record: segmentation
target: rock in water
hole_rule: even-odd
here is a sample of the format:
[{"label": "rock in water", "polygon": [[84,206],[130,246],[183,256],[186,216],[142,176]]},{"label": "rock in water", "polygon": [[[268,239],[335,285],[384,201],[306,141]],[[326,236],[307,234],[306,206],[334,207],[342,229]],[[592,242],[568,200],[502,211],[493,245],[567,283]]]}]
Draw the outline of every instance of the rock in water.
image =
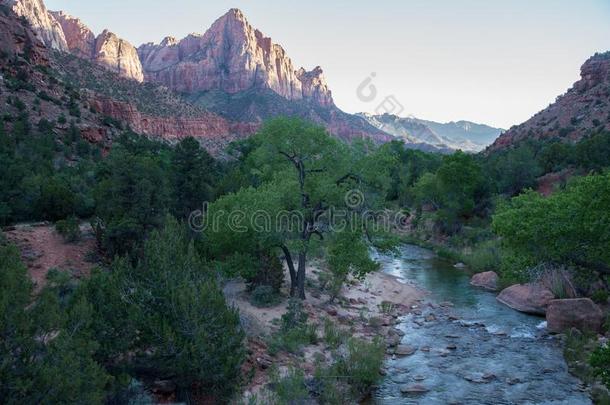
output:
[{"label": "rock in water", "polygon": [[395,354],[398,356],[408,356],[414,354],[416,351],[416,349],[412,347],[405,345],[399,345],[396,347]]},{"label": "rock in water", "polygon": [[588,331],[599,332],[603,323],[604,317],[602,310],[589,298],[578,298],[574,299],[562,299],[552,300],[549,305],[546,312],[547,328],[550,332],[559,333],[574,327],[582,331]]},{"label": "rock in water", "polygon": [[496,291],[498,288],[498,283],[499,277],[496,272],[490,271],[486,271],[488,272],[483,272],[473,275],[471,279],[470,284],[474,286],[483,288],[492,291]]},{"label": "rock in water", "polygon": [[415,384],[411,385],[405,385],[400,388],[400,392],[407,394],[422,394],[428,392],[429,390],[428,388],[420,384]]},{"label": "rock in water", "polygon": [[538,315],[545,315],[548,306],[551,300],[555,298],[553,293],[549,289],[538,283],[529,283],[525,284],[519,284],[513,285],[501,291],[497,298],[498,301],[516,310],[527,313]]}]

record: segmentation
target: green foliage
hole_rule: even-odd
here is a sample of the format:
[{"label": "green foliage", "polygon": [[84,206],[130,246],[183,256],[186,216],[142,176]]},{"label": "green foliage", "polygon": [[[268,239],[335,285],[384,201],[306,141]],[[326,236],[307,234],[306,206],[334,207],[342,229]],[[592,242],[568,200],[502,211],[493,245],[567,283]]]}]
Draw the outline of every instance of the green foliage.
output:
[{"label": "green foliage", "polygon": [[81,235],[80,226],[79,220],[75,217],[72,216],[64,220],[57,221],[55,225],[57,231],[66,241],[70,242],[74,242],[80,239]]},{"label": "green foliage", "polygon": [[517,256],[522,257],[520,261],[524,264],[534,264],[543,262],[573,264],[593,269],[607,274],[610,263],[610,221],[610,173],[602,175],[588,176],[575,180],[564,191],[558,192],[549,197],[545,198],[534,192],[530,191],[512,199],[509,203],[501,205],[493,218],[493,228],[502,238],[503,244]]},{"label": "green foliage", "polygon": [[[144,245],[142,257],[135,266],[122,259],[118,259],[113,263],[111,276],[97,275],[93,283],[98,287],[105,278],[110,287],[105,287],[100,291],[88,286],[87,293],[100,311],[95,328],[109,338],[100,354],[122,361],[125,368],[144,369],[161,378],[172,378],[182,392],[187,393],[195,388],[222,397],[230,395],[240,378],[240,367],[245,355],[243,343],[244,335],[240,327],[237,310],[228,307],[214,274],[203,265],[187,235],[185,227],[172,219],[167,219],[165,226],[161,231],[153,231]],[[120,355],[127,349],[134,355],[130,359]],[[119,334],[118,343],[109,339]],[[102,306],[103,301],[111,304]]]},{"label": "green foliage", "polygon": [[590,363],[594,370],[594,374],[599,377],[606,386],[610,389],[610,347],[599,347],[591,354]]},{"label": "green foliage", "polygon": [[174,197],[174,204],[173,211],[175,215],[181,218],[187,218],[191,212],[198,209],[201,210],[204,203],[213,201],[214,193],[215,181],[218,176],[215,161],[200,145],[194,138],[189,137],[180,141],[175,148],[172,158],[172,182]]},{"label": "green foliage", "polygon": [[383,363],[385,351],[385,346],[381,338],[377,338],[372,342],[354,338],[350,338],[347,343],[347,351],[329,367],[317,367],[315,375],[316,381],[319,385],[319,395],[323,403],[334,404],[345,403],[350,393],[357,398],[368,392],[381,378],[380,369]]},{"label": "green foliage", "polygon": [[599,304],[607,304],[609,298],[609,294],[607,291],[603,290],[595,290],[591,295],[591,299],[595,302]]},{"label": "green foliage", "polygon": [[271,374],[271,384],[274,394],[274,404],[283,405],[303,403],[309,399],[309,393],[306,385],[303,371],[296,368],[290,368],[284,376],[280,376],[279,372],[276,368]]},{"label": "green foliage", "polygon": [[102,239],[101,243],[111,257],[115,255],[130,252],[139,247],[150,231],[160,226],[163,222],[169,203],[169,193],[165,174],[162,162],[152,151],[143,153],[134,153],[129,150],[139,148],[139,144],[129,144],[125,146],[116,146],[107,158],[99,165],[96,176],[99,182],[95,190],[96,213],[99,221],[96,225],[99,229],[98,233]]},{"label": "green foliage", "polygon": [[351,274],[358,278],[362,279],[369,273],[377,270],[379,266],[370,257],[368,247],[363,241],[364,236],[359,232],[353,232],[345,231],[336,233],[328,249],[327,260],[331,274],[331,279],[328,287],[332,300],[337,297],[348,276]]},{"label": "green foliage", "polygon": [[[222,197],[209,207],[208,217],[215,219],[230,215],[237,220],[230,224],[223,218],[218,225],[207,230],[205,240],[210,252],[217,257],[230,252],[254,259],[262,255],[272,255],[281,250],[288,265],[291,282],[291,294],[305,299],[306,264],[308,255],[316,242],[322,242],[324,233],[331,233],[336,229],[330,223],[332,210],[344,208],[348,210],[361,211],[377,200],[368,191],[383,189],[383,177],[373,159],[366,151],[370,145],[355,145],[352,150],[332,137],[322,128],[298,119],[276,119],[268,122],[250,141],[242,172],[251,173],[250,181],[252,185]],[[351,206],[345,200],[349,190],[358,192],[371,198]],[[364,224],[357,220],[352,224],[353,216],[348,218],[347,226],[362,233]],[[257,271],[246,267],[242,272]]]},{"label": "green foliage", "polygon": [[388,163],[387,171],[389,179],[389,185],[386,196],[386,199],[390,201],[396,200],[401,204],[406,205],[414,203],[417,196],[414,195],[412,187],[417,183],[419,179],[427,173],[432,173],[436,171],[441,164],[442,158],[440,155],[422,152],[416,150],[406,149],[403,143],[398,141],[395,141],[383,144],[375,154],[375,160]]},{"label": "green foliage", "polygon": [[342,344],[346,341],[348,335],[347,331],[343,330],[335,324],[335,322],[328,318],[325,317],[323,327],[324,334],[323,336],[324,342],[334,349],[338,348]]},{"label": "green foliage", "polygon": [[280,302],[280,298],[276,291],[271,286],[265,285],[260,285],[255,287],[251,294],[250,301],[254,306],[261,307],[271,307],[276,305]]},{"label": "green foliage", "polygon": [[[495,190],[499,193],[511,196],[515,195],[525,188],[535,187],[537,177],[543,174],[539,163],[536,158],[536,150],[529,144],[525,143],[515,148],[510,148],[490,156],[484,163],[486,173],[490,175],[493,180]],[[542,165],[547,166],[558,166],[557,158],[549,155],[553,153],[550,149],[542,159]]]},{"label": "green foliage", "polygon": [[339,375],[347,375],[350,383],[358,392],[365,392],[380,380],[381,376],[379,372],[383,362],[385,351],[385,346],[381,338],[377,338],[372,342],[352,338],[348,342],[348,353],[345,359],[338,363]]},{"label": "green foliage", "polygon": [[462,255],[461,259],[466,264],[468,268],[475,272],[498,271],[500,267],[502,258],[501,246],[498,240],[494,239],[495,240],[490,240],[477,244],[469,254]]},{"label": "green foliage", "polygon": [[57,293],[51,288],[46,288],[32,304],[30,300],[32,288],[23,265],[20,261],[17,249],[12,246],[0,246],[0,335],[2,343],[0,347],[0,397],[8,404],[33,403],[79,403],[102,404],[105,397],[104,388],[109,379],[104,369],[93,358],[97,343],[89,328],[92,318],[92,309],[85,300],[74,301],[69,307],[63,306]]},{"label": "green foliage", "polygon": [[599,173],[610,166],[610,133],[606,132],[600,132],[589,137],[581,141],[574,147],[575,149],[576,161],[577,165],[585,169]]},{"label": "green foliage", "polygon": [[269,352],[273,355],[277,354],[280,350],[292,353],[297,353],[304,345],[317,343],[318,338],[315,325],[311,325],[307,323],[308,315],[305,311],[301,300],[292,297],[289,301],[287,311],[281,316],[280,329],[271,339],[269,343]]},{"label": "green foliage", "polygon": [[436,224],[443,233],[453,234],[459,230],[463,221],[477,214],[483,213],[488,204],[489,188],[482,171],[480,164],[470,155],[458,151],[452,155],[444,156],[441,165],[435,173],[426,173],[413,185],[413,192],[420,209],[424,205],[431,205],[435,210]]},{"label": "green foliage", "polygon": [[[0,167],[0,220],[4,223],[33,220],[60,220],[72,216],[88,216],[92,214],[93,208],[92,192],[94,181],[92,166],[96,165],[95,147],[87,147],[86,153],[82,153],[67,145],[55,136],[52,123],[41,119],[35,129],[30,128],[28,116],[20,116],[10,132],[0,127],[0,156],[3,163]],[[76,137],[80,143],[84,142],[74,127],[74,134],[70,129],[70,137]]]}]

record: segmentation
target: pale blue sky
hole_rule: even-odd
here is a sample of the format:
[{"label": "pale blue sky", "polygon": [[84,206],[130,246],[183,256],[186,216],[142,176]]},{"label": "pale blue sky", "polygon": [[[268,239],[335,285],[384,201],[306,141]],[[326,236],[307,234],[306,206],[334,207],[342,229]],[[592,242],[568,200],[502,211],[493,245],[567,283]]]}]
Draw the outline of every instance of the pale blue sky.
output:
[{"label": "pale blue sky", "polygon": [[[322,66],[337,105],[348,112],[373,111],[385,96],[392,95],[405,107],[402,115],[412,114],[422,118],[443,121],[465,119],[508,128],[525,120],[552,102],[578,79],[580,66],[592,53],[610,50],[610,0],[518,0],[504,1],[482,0],[425,0],[347,1],[311,0],[304,2],[261,0],[256,1],[148,0],[45,0],[50,10],[64,10],[79,17],[97,33],[106,27],[138,46],[144,42],[157,42],[169,34],[180,38],[190,32],[204,32],[214,20],[233,7],[240,8],[252,24],[285,48],[295,64],[310,69],[317,65]],[[356,95],[357,86],[373,72],[377,73],[373,83],[379,92],[374,102],[362,102]]]}]

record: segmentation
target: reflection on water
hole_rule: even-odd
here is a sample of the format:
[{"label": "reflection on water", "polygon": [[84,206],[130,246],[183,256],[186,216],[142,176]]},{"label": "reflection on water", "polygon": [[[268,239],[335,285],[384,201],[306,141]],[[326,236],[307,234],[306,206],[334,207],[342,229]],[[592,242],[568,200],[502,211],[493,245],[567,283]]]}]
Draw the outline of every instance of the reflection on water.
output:
[{"label": "reflection on water", "polygon": [[[476,404],[544,403],[549,404],[587,404],[591,401],[581,390],[580,382],[569,374],[561,353],[559,342],[546,334],[542,323],[544,319],[519,313],[497,302],[494,294],[470,286],[468,274],[435,256],[431,251],[408,245],[403,247],[397,257],[381,255],[375,257],[382,263],[383,271],[401,278],[404,282],[413,283],[430,292],[428,299],[431,303],[423,305],[405,318],[399,328],[406,333],[401,342],[418,350],[411,356],[389,360],[387,365],[388,373],[375,395],[374,402],[380,404]],[[402,394],[401,388],[412,387],[416,384],[430,391],[420,394]],[[441,306],[444,301],[452,303]]]}]

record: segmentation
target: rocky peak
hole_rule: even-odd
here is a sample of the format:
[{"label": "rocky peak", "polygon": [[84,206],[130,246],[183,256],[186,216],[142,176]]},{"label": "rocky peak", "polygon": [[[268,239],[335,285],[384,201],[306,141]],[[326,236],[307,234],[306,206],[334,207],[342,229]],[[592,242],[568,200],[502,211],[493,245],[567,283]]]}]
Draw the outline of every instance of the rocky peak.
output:
[{"label": "rocky peak", "polygon": [[172,46],[177,44],[178,42],[175,37],[170,36],[166,36],[161,42],[160,45],[163,46]]},{"label": "rocky peak", "polygon": [[69,52],[77,56],[94,62],[127,78],[142,82],[144,78],[142,68],[137,51],[130,43],[120,38],[115,34],[105,29],[97,38],[92,30],[84,24],[81,20],[62,11],[52,11],[48,13],[60,24],[66,41]]},{"label": "rocky peak", "polygon": [[66,52],[68,51],[68,46],[61,26],[47,10],[42,0],[0,0],[1,3],[10,7],[17,15],[26,19],[30,24],[35,33],[37,34],[45,45],[51,48]]},{"label": "rocky peak", "polygon": [[95,47],[95,35],[81,20],[62,11],[56,12],[51,10],[50,13],[61,26],[66,40],[69,51],[73,54],[82,58],[89,59],[93,58],[93,51]]},{"label": "rocky peak", "polygon": [[581,68],[581,81],[577,82],[576,86],[581,91],[595,86],[598,84],[606,82],[610,82],[610,51],[608,52],[595,54],[584,63]]},{"label": "rocky peak", "polygon": [[115,34],[105,29],[95,40],[95,46],[93,54],[94,61],[118,73],[122,76],[141,82],[144,80],[143,70],[136,49],[128,42],[120,38]]},{"label": "rocky peak", "polygon": [[26,19],[45,45],[50,48],[71,53],[79,57],[93,61],[109,69],[118,73],[122,76],[142,82],[144,78],[142,67],[136,49],[126,41],[119,38],[114,34],[106,30],[96,38],[93,32],[80,20],[62,11],[55,12],[47,10],[42,0],[0,0],[3,4],[8,5],[17,15]]},{"label": "rocky peak", "polygon": [[159,45],[151,44],[142,45],[138,50],[143,65],[146,78],[165,85],[179,92],[194,93],[212,90],[220,90],[232,94],[255,88],[269,89],[289,100],[307,100],[322,106],[333,106],[332,96],[319,67],[310,72],[296,69],[284,49],[249,24],[243,13],[238,9],[230,9],[227,13],[216,20],[203,36],[192,34],[177,42],[163,40]]}]

